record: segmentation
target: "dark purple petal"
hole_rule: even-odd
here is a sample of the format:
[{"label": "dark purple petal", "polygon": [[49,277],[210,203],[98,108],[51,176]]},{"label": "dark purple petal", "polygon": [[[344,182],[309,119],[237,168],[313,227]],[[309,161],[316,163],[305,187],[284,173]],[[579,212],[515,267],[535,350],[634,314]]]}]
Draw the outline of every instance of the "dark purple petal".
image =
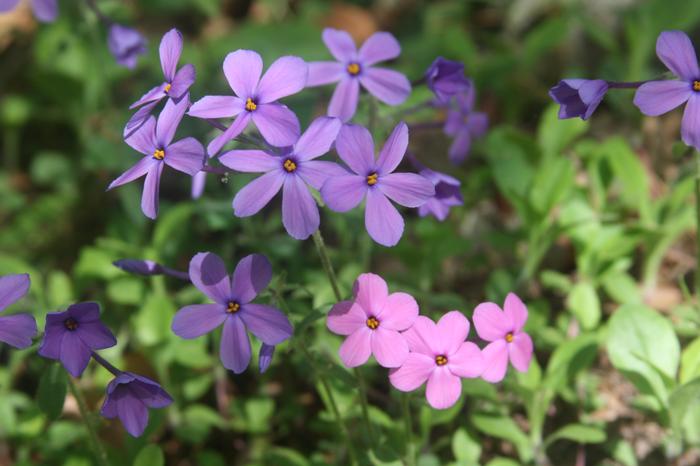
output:
[{"label": "dark purple petal", "polygon": [[280,147],[285,147],[293,145],[299,137],[300,131],[300,125],[297,117],[294,112],[284,105],[272,103],[260,104],[252,114],[252,119],[266,142],[273,146]]},{"label": "dark purple petal", "polygon": [[271,345],[276,345],[291,337],[293,332],[293,328],[287,317],[279,310],[270,306],[249,303],[242,307],[239,314],[245,325],[256,337],[265,343]]},{"label": "dark purple petal", "polygon": [[159,48],[160,61],[164,76],[168,82],[173,81],[178,62],[182,53],[183,43],[183,39],[181,34],[177,29],[173,28],[165,34],[162,37]]},{"label": "dark purple petal", "polygon": [[399,241],[403,233],[404,227],[404,221],[400,214],[383,193],[377,189],[367,189],[367,196],[365,218],[365,224],[370,237],[376,242],[382,245],[389,247],[396,245]]},{"label": "dark purple petal", "polygon": [[14,315],[0,317],[0,341],[4,342],[16,348],[21,349],[26,348],[32,345],[32,339],[37,333],[37,326],[34,317],[28,314],[16,314]]},{"label": "dark purple petal", "polygon": [[239,217],[245,217],[253,215],[260,211],[279,191],[284,181],[284,176],[281,172],[275,171],[271,171],[252,181],[239,191],[234,198],[233,203],[234,214]]},{"label": "dark purple petal", "polygon": [[418,207],[423,204],[436,193],[433,183],[421,175],[410,173],[392,173],[381,177],[377,187],[388,197],[395,202],[406,207]]},{"label": "dark purple petal", "polygon": [[60,359],[62,342],[66,332],[62,322],[54,324],[50,323],[47,315],[47,320],[43,339],[39,348],[38,354],[43,357],[56,360]]},{"label": "dark purple petal", "polygon": [[379,62],[390,60],[399,56],[401,51],[400,44],[392,34],[387,32],[376,32],[365,41],[358,53],[360,60],[364,66],[370,66]]},{"label": "dark purple petal", "polygon": [[244,111],[245,103],[241,98],[233,96],[206,96],[191,105],[187,113],[191,116],[199,118],[224,118],[233,117]]},{"label": "dark purple petal", "polygon": [[166,154],[163,160],[165,164],[179,171],[187,174],[193,176],[199,172],[204,167],[205,153],[204,148],[201,143],[192,137],[188,137],[171,144],[166,149]]},{"label": "dark purple petal", "polygon": [[224,61],[223,67],[224,73],[229,84],[232,89],[237,96],[244,99],[253,98],[260,79],[263,64],[262,59],[258,53],[250,50],[240,49],[227,55]]},{"label": "dark purple petal", "polygon": [[15,8],[19,2],[21,0],[0,0],[0,12],[6,12],[11,10]]},{"label": "dark purple petal", "polygon": [[343,77],[336,87],[330,101],[328,109],[328,116],[337,117],[344,121],[349,121],[355,114],[359,97],[359,82],[357,78],[351,77]]},{"label": "dark purple petal", "polygon": [[308,73],[308,66],[301,58],[293,56],[283,56],[272,63],[260,80],[257,90],[257,96],[260,103],[269,103],[274,102],[281,98],[300,92],[306,85]]},{"label": "dark purple petal", "polygon": [[137,151],[148,156],[153,156],[157,144],[155,135],[156,121],[155,117],[150,116],[145,123],[136,130],[128,137],[124,140],[128,145]]},{"label": "dark purple petal", "polygon": [[85,322],[81,322],[78,328],[74,333],[78,335],[78,336],[89,349],[96,350],[109,348],[115,346],[117,342],[111,331],[99,321]]},{"label": "dark purple petal", "polygon": [[222,324],[227,317],[226,308],[221,304],[209,304],[191,305],[181,308],[174,316],[171,327],[173,333],[184,339],[192,339],[211,332]]},{"label": "dark purple petal", "polygon": [[268,345],[264,343],[261,346],[259,353],[259,369],[261,374],[266,372],[270,365],[274,354],[275,346],[273,345]]},{"label": "dark purple petal", "polygon": [[60,361],[69,373],[74,377],[80,377],[90,361],[91,355],[91,351],[82,340],[75,332],[66,331],[61,342],[60,353]]},{"label": "dark purple petal", "polygon": [[189,275],[192,282],[196,287],[208,297],[214,301],[225,306],[232,297],[230,282],[225,265],[222,259],[214,253],[206,252],[196,254],[191,260],[189,268]]},{"label": "dark purple petal", "polygon": [[357,52],[355,44],[351,36],[346,31],[329,28],[325,28],[322,34],[323,41],[333,56],[340,62],[345,62],[353,60],[357,58]]},{"label": "dark purple petal", "polygon": [[304,181],[315,189],[320,190],[326,181],[331,177],[346,176],[350,173],[335,162],[312,160],[298,165],[296,174],[301,177]]},{"label": "dark purple petal", "polygon": [[634,103],[640,110],[644,114],[650,116],[658,116],[676,108],[686,102],[693,94],[691,86],[688,82],[675,80],[668,80],[666,81],[654,81],[648,82],[640,86],[637,90],[634,97]]},{"label": "dark purple petal", "polygon": [[[164,90],[167,84],[165,83],[161,83],[151,89],[147,92],[137,101],[130,105],[129,109],[133,109],[141,106],[147,103],[151,103],[159,101],[167,95]],[[131,127],[127,123],[127,127],[130,128]]]},{"label": "dark purple petal", "polygon": [[30,285],[30,279],[29,274],[19,274],[0,276],[0,311],[1,311],[20,299],[28,292]]},{"label": "dark purple petal", "polygon": [[148,410],[143,401],[133,396],[126,395],[121,397],[116,400],[117,411],[119,418],[127,432],[134,437],[140,437],[143,433],[148,423],[149,415]]},{"label": "dark purple petal", "polygon": [[283,187],[282,208],[283,224],[289,235],[296,239],[303,240],[307,238],[315,231],[319,228],[320,220],[318,208],[306,185],[300,176],[292,175],[287,175]]},{"label": "dark purple petal", "polygon": [[402,160],[407,149],[409,140],[408,127],[405,122],[400,122],[394,129],[388,138],[381,150],[377,164],[378,166],[378,171],[380,175],[387,175],[394,171],[398,166]]},{"label": "dark purple petal", "polygon": [[57,0],[32,0],[31,4],[35,17],[41,22],[47,23],[55,21],[58,15],[58,9]]},{"label": "dark purple petal", "polygon": [[170,405],[173,401],[172,397],[156,382],[146,377],[135,374],[130,374],[135,378],[135,382],[130,385],[132,392],[136,394],[144,403],[148,408],[162,408]]},{"label": "dark purple petal", "polygon": [[381,101],[389,105],[399,105],[405,101],[411,91],[411,86],[406,76],[401,73],[391,70],[379,68],[367,68],[359,78],[362,85],[374,96]]},{"label": "dark purple petal", "polygon": [[329,177],[321,188],[321,194],[324,201],[331,210],[338,212],[346,212],[358,206],[364,197],[369,188],[367,184],[365,176],[352,175]]},{"label": "dark purple petal", "polygon": [[442,57],[437,57],[425,73],[425,78],[428,88],[432,90],[440,103],[447,103],[450,98],[456,95],[467,91],[472,85],[471,81],[464,76],[464,64],[456,61],[447,60]]},{"label": "dark purple petal", "polygon": [[146,42],[143,36],[137,30],[117,24],[113,24],[109,29],[108,40],[108,44],[110,51],[115,58],[118,64],[131,69],[135,67],[138,56],[146,52]]},{"label": "dark purple petal", "polygon": [[178,99],[182,98],[192,85],[196,78],[196,72],[195,67],[191,64],[186,64],[177,71],[171,83],[171,87],[167,94],[173,98]]},{"label": "dark purple petal", "polygon": [[243,258],[237,265],[232,277],[232,282],[231,287],[233,296],[238,300],[239,304],[246,304],[250,302],[263,290],[268,286],[272,277],[272,267],[268,259],[264,256],[260,254],[252,254]]},{"label": "dark purple petal", "polygon": [[157,218],[159,199],[159,192],[160,180],[164,165],[161,161],[152,165],[146,174],[142,195],[141,204],[142,213],[149,218],[153,219]]},{"label": "dark purple petal", "polygon": [[240,317],[234,315],[225,320],[220,347],[220,356],[223,366],[237,374],[243,373],[250,363],[251,353],[250,341],[244,324]]},{"label": "dark purple petal", "polygon": [[364,127],[357,125],[348,124],[343,126],[340,131],[336,141],[336,149],[341,159],[357,174],[364,177],[376,170],[376,164],[374,158],[374,144],[370,132]]},{"label": "dark purple petal", "polygon": [[245,113],[238,115],[226,131],[225,131],[210,142],[207,148],[207,152],[209,156],[215,156],[223,147],[223,146],[243,132],[249,122],[251,117],[250,113]]},{"label": "dark purple petal", "polygon": [[302,134],[294,145],[293,151],[300,161],[311,160],[327,153],[335,141],[339,131],[342,126],[342,122],[339,119],[330,117],[321,117],[316,119],[311,123],[306,131]]},{"label": "dark purple petal", "polygon": [[306,86],[309,87],[324,85],[339,81],[345,75],[344,70],[344,64],[336,62],[323,61],[321,62],[308,62],[308,77]]},{"label": "dark purple petal", "polygon": [[156,142],[159,148],[165,148],[170,144],[182,119],[190,104],[188,96],[185,96],[177,102],[169,98],[158,118],[156,125]]},{"label": "dark purple petal", "polygon": [[696,150],[700,150],[700,94],[695,93],[690,96],[684,111],[681,128],[682,139],[686,145],[694,147]]},{"label": "dark purple petal", "polygon": [[134,165],[116,179],[108,186],[107,190],[110,190],[114,188],[133,181],[147,174],[154,166],[159,163],[157,160],[150,156],[146,156],[141,159]]},{"label": "dark purple petal", "polygon": [[219,156],[219,161],[227,167],[240,172],[253,173],[263,173],[275,170],[281,170],[282,164],[280,157],[271,155],[261,150],[231,150]]},{"label": "dark purple petal", "polygon": [[561,106],[559,113],[559,119],[565,119],[575,117],[579,117],[584,120],[588,119],[597,108],[608,90],[608,82],[601,80],[565,79],[561,81],[549,91],[550,97]]},{"label": "dark purple petal", "polygon": [[159,275],[163,273],[163,269],[161,265],[151,260],[127,259],[121,259],[113,262],[113,265],[129,273],[139,275],[146,276]]},{"label": "dark purple petal", "polygon": [[686,33],[682,31],[663,31],[657,39],[656,48],[657,56],[666,66],[678,76],[684,80],[689,82],[700,78],[700,70],[694,48],[690,39]]}]

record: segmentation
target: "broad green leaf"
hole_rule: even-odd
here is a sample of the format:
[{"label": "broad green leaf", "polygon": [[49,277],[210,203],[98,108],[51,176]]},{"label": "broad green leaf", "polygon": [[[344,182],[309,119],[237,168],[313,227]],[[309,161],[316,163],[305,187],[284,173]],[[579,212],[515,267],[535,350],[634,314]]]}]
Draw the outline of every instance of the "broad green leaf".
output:
[{"label": "broad green leaf", "polygon": [[700,402],[700,377],[675,389],[671,394],[669,400],[670,415],[673,428],[679,436],[681,433],[683,422],[686,416],[696,404]]},{"label": "broad green leaf", "polygon": [[590,282],[580,282],[575,284],[571,292],[567,298],[567,306],[577,319],[584,329],[588,330],[593,329],[599,324],[601,317],[600,301],[595,289]]},{"label": "broad green leaf", "polygon": [[500,457],[496,457],[488,462],[485,466],[522,466],[518,462],[512,459],[508,458]]},{"label": "broad green leaf", "polygon": [[279,447],[272,447],[265,455],[265,464],[284,466],[307,466],[311,464],[303,454],[289,448]]},{"label": "broad green leaf", "polygon": [[563,157],[558,157],[550,160],[546,160],[540,166],[535,175],[530,193],[530,201],[534,209],[542,215],[549,213],[574,187],[574,183],[575,169],[572,162],[568,159]]},{"label": "broad green leaf", "polygon": [[531,460],[533,456],[533,447],[528,436],[520,429],[513,419],[504,415],[483,413],[472,413],[471,420],[476,429],[490,436],[504,439],[514,444],[522,461],[527,462]]},{"label": "broad green leaf", "polygon": [[546,370],[544,378],[544,385],[556,390],[564,388],[573,377],[579,372],[588,368],[596,358],[598,344],[596,335],[592,333],[587,333],[578,336],[571,340],[564,341],[556,348],[549,361]]},{"label": "broad green leaf", "polygon": [[547,447],[557,440],[564,439],[570,440],[577,443],[588,444],[603,443],[606,439],[606,435],[605,431],[597,427],[580,424],[569,424],[559,429],[547,437],[545,441],[545,446]]},{"label": "broad green leaf", "polygon": [[165,466],[165,460],[164,453],[158,445],[150,444],[145,446],[140,450],[133,463],[134,466]]},{"label": "broad green leaf", "polygon": [[612,297],[618,304],[637,303],[641,303],[641,295],[636,281],[627,273],[623,271],[613,271],[615,272],[606,273],[602,278],[602,285],[606,293]]},{"label": "broad green leaf", "polygon": [[686,383],[700,376],[700,337],[698,337],[684,349],[681,356],[680,373],[679,379],[681,384]]},{"label": "broad green leaf", "polygon": [[172,319],[175,313],[175,307],[169,297],[161,292],[158,291],[148,294],[142,307],[134,319],[134,326],[139,340],[145,345],[154,345],[159,343],[165,339],[170,335],[170,327]]},{"label": "broad green leaf", "polygon": [[537,140],[540,147],[547,156],[551,156],[560,155],[561,151],[563,150],[579,136],[583,134],[588,128],[588,122],[582,120],[578,118],[574,118],[562,120],[558,118],[558,105],[550,105],[543,114],[538,127]]},{"label": "broad green leaf", "polygon": [[47,369],[42,374],[39,381],[37,393],[37,402],[41,410],[45,413],[49,420],[53,421],[59,418],[62,412],[67,391],[67,379],[66,372],[60,363],[51,363]]},{"label": "broad green leaf", "polygon": [[481,443],[471,435],[463,428],[458,428],[452,436],[452,450],[456,460],[465,464],[477,464],[481,454]]}]

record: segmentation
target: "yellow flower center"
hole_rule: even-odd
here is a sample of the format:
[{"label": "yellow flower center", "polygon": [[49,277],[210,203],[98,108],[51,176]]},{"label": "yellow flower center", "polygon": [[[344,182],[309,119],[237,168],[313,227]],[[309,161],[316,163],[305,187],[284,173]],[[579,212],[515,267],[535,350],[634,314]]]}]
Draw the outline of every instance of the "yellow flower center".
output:
[{"label": "yellow flower center", "polygon": [[438,355],[437,357],[436,355],[435,361],[438,366],[443,366],[447,364],[448,360],[446,356],[442,355]]},{"label": "yellow flower center", "polygon": [[697,80],[693,81],[693,90],[696,91],[700,91],[700,80]]},{"label": "yellow flower center", "polygon": [[257,109],[257,105],[251,98],[247,98],[245,106],[245,109],[250,112],[254,111]]},{"label": "yellow flower center", "polygon": [[167,83],[164,89],[164,92],[167,94],[171,89],[172,85],[169,83]]},{"label": "yellow flower center", "polygon": [[235,313],[235,312],[239,311],[240,307],[240,304],[234,301],[230,301],[227,305],[227,312],[231,314]]},{"label": "yellow flower center", "polygon": [[161,149],[156,149],[153,155],[154,158],[158,160],[163,160],[165,156],[165,151]]},{"label": "yellow flower center", "polygon": [[359,74],[361,70],[360,65],[357,63],[351,63],[347,65],[347,71],[350,75],[355,76]]},{"label": "yellow flower center", "polygon": [[378,174],[376,173],[371,173],[371,174],[367,176],[366,180],[368,185],[371,186],[375,185],[378,181]]},{"label": "yellow flower center", "polygon": [[288,172],[293,172],[297,169],[297,165],[296,164],[293,160],[289,159],[287,159],[284,163],[283,165],[284,169]]},{"label": "yellow flower center", "polygon": [[367,318],[366,324],[370,329],[374,330],[378,328],[380,323],[379,322],[374,316]]},{"label": "yellow flower center", "polygon": [[513,334],[509,332],[509,333],[506,334],[505,339],[508,343],[510,343],[512,342],[514,338]]},{"label": "yellow flower center", "polygon": [[75,331],[78,327],[79,326],[77,321],[73,318],[69,318],[64,321],[64,325],[67,330],[71,331]]}]

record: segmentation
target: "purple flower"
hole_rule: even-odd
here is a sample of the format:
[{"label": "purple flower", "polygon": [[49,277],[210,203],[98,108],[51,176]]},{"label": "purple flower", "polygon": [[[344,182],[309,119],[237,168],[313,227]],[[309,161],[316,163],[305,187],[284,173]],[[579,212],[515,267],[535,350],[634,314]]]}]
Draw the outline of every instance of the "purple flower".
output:
[{"label": "purple flower", "polygon": [[463,200],[460,188],[461,184],[460,181],[448,175],[428,169],[422,169],[419,173],[432,182],[435,187],[435,195],[418,208],[418,212],[421,217],[431,215],[440,221],[444,221],[447,217],[451,207],[463,205]]},{"label": "purple flower", "polygon": [[99,304],[92,302],[84,302],[71,305],[66,311],[53,313],[49,313],[46,318],[45,334],[38,352],[43,357],[60,361],[69,373],[75,377],[79,377],[85,369],[94,350],[109,348],[116,344],[116,339],[110,330],[100,322],[100,313]]},{"label": "purple flower", "polygon": [[455,164],[459,164],[465,160],[470,150],[473,139],[484,135],[488,127],[488,116],[484,113],[473,111],[475,96],[474,86],[470,86],[467,91],[455,97],[453,104],[448,113],[444,128],[444,132],[448,135],[454,138],[448,152],[450,160]]},{"label": "purple flower", "polygon": [[191,198],[195,200],[201,197],[205,189],[207,173],[204,171],[200,171],[192,177],[191,184]]},{"label": "purple flower", "polygon": [[427,70],[425,74],[425,78],[427,86],[436,96],[438,103],[443,104],[448,102],[450,98],[460,93],[466,92],[473,83],[464,76],[464,64],[460,62],[448,60],[442,57],[437,57]]},{"label": "purple flower", "polygon": [[155,219],[158,211],[158,198],[160,179],[165,165],[192,176],[201,170],[204,164],[204,150],[202,146],[196,139],[189,137],[171,143],[179,124],[190,102],[186,94],[178,103],[169,99],[157,120],[152,116],[129,137],[125,139],[126,143],[139,152],[145,155],[142,159],[116,179],[108,186],[109,190],[135,180],[146,175],[143,191],[141,206],[143,213],[151,219]]},{"label": "purple flower", "polygon": [[265,74],[261,77],[263,62],[259,54],[253,51],[240,49],[227,55],[223,65],[224,74],[236,96],[206,96],[193,104],[189,111],[189,115],[204,119],[236,117],[229,128],[211,142],[206,149],[211,157],[219,152],[226,143],[239,135],[252,120],[266,141],[273,146],[280,147],[292,145],[299,137],[300,129],[299,122],[295,114],[284,105],[277,103],[278,99],[294,94],[302,90],[307,82],[308,66],[300,57],[284,56],[274,61]]},{"label": "purple flower", "polygon": [[153,109],[163,98],[169,97],[176,100],[181,99],[188,91],[195,80],[195,67],[191,64],[186,64],[177,71],[177,67],[183,48],[183,39],[181,33],[176,29],[171,29],[161,39],[159,51],[161,66],[165,80],[142,96],[138,101],[133,104],[128,108],[132,109],[142,106],[132,117],[126,125],[127,131],[145,122]]},{"label": "purple flower", "polygon": [[309,192],[308,185],[319,190],[328,177],[348,174],[340,166],[332,162],[314,160],[329,151],[342,125],[337,118],[322,117],[315,120],[291,147],[279,155],[274,155],[258,150],[232,150],[221,155],[219,159],[222,164],[240,172],[264,172],[265,174],[251,182],[237,193],[233,201],[234,214],[239,217],[246,217],[258,213],[282,188],[282,214],[284,227],[290,235],[297,239],[307,239],[319,226],[319,212],[315,201]]},{"label": "purple flower", "polygon": [[108,46],[110,51],[115,58],[118,64],[126,67],[132,70],[136,65],[138,56],[146,52],[146,42],[144,37],[136,30],[119,24],[112,24],[109,30],[108,37]]},{"label": "purple flower", "polygon": [[551,88],[549,92],[550,97],[560,106],[559,115],[559,119],[566,119],[575,117],[579,117],[583,120],[587,120],[597,108],[607,92],[609,87],[608,83],[604,80],[568,79],[560,81],[557,85]]},{"label": "purple flower", "polygon": [[401,50],[399,43],[392,34],[385,32],[378,32],[369,37],[358,51],[351,36],[345,31],[327,28],[322,33],[322,39],[337,62],[309,62],[309,76],[307,87],[316,86],[339,82],[333,94],[328,109],[328,115],[341,118],[344,122],[350,120],[355,113],[359,97],[360,85],[379,100],[390,105],[398,105],[404,102],[412,90],[410,83],[404,75],[396,71],[373,67],[377,63],[399,57]]},{"label": "purple flower", "polygon": [[[57,18],[58,10],[57,0],[31,0],[31,6],[35,17],[41,22],[53,22]],[[0,0],[0,14],[14,9],[16,7],[20,0]]]},{"label": "purple flower", "polygon": [[195,255],[190,263],[189,275],[193,284],[215,303],[186,306],[178,311],[172,322],[172,329],[175,334],[186,339],[193,339],[210,332],[223,324],[223,331],[220,348],[220,356],[224,366],[236,373],[243,373],[249,364],[251,356],[251,347],[247,331],[251,332],[264,343],[268,345],[276,345],[292,336],[292,325],[282,312],[270,306],[257,304],[250,302],[271,282],[272,270],[269,262],[263,255],[253,254],[245,257],[238,263],[231,279],[227,274],[224,263],[216,254],[206,252]]},{"label": "purple flower", "polygon": [[270,365],[271,364],[275,349],[275,345],[269,345],[262,343],[259,353],[259,370],[261,374],[266,372]]},{"label": "purple flower", "polygon": [[121,372],[109,383],[105,400],[101,409],[101,415],[109,419],[119,418],[129,434],[134,437],[138,437],[142,435],[148,423],[149,413],[147,408],[162,408],[171,404],[173,400],[170,396],[157,382],[142,376],[128,372]]},{"label": "purple flower", "polygon": [[[34,318],[28,314],[15,314],[13,315],[0,317],[0,341],[4,342],[16,348],[22,349],[31,346],[33,337],[37,334],[37,326]],[[16,275],[10,275],[0,276],[0,312],[20,299],[28,292],[30,285],[30,279],[28,274],[18,274]]]},{"label": "purple flower", "polygon": [[121,259],[113,262],[113,265],[129,273],[144,276],[150,276],[163,274],[163,267],[159,264],[150,260],[128,259]]},{"label": "purple flower", "polygon": [[700,70],[694,48],[688,36],[683,31],[665,31],[660,34],[657,40],[656,48],[657,56],[680,79],[676,80],[654,81],[648,82],[640,86],[636,92],[634,99],[634,103],[644,115],[655,116],[663,114],[687,102],[683,115],[681,127],[682,138],[685,144],[700,149]]},{"label": "purple flower", "polygon": [[403,218],[388,199],[407,207],[418,207],[435,193],[433,185],[430,181],[419,175],[411,173],[393,173],[404,157],[408,144],[408,126],[401,121],[395,128],[384,145],[377,161],[374,155],[374,144],[370,132],[363,127],[355,125],[346,125],[341,129],[336,142],[336,148],[341,158],[354,173],[328,178],[322,187],[321,194],[326,204],[334,211],[343,212],[353,209],[366,197],[365,222],[368,233],[376,242],[385,246],[392,246],[398,243],[402,235],[404,227]]}]

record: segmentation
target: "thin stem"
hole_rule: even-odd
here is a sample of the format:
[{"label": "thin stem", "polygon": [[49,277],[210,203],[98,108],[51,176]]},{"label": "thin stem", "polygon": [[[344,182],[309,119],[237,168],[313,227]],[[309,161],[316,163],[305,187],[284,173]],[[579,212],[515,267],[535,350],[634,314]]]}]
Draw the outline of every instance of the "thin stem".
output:
[{"label": "thin stem", "polygon": [[406,458],[406,466],[415,466],[415,451],[412,430],[412,420],[410,406],[410,393],[402,393],[402,399],[403,415],[405,427],[405,436]]},{"label": "thin stem", "polygon": [[623,89],[632,89],[637,88],[649,81],[626,82],[607,81],[608,87],[612,89],[614,88]]},{"label": "thin stem", "polygon": [[122,372],[110,363],[95,352],[92,352],[92,358],[115,376],[119,376]]},{"label": "thin stem", "polygon": [[441,128],[445,125],[443,121],[431,121],[429,122],[413,124],[408,128],[412,131],[428,130]]},{"label": "thin stem", "polygon": [[378,108],[377,103],[374,97],[370,95],[369,98],[369,114],[368,129],[373,136],[377,126],[378,112]]},{"label": "thin stem", "polygon": [[696,171],[695,188],[696,212],[695,210],[696,218],[696,257],[695,284],[695,292],[699,307],[700,305],[700,151],[696,153]]},{"label": "thin stem", "polygon": [[224,167],[215,167],[207,165],[205,165],[202,169],[202,171],[209,173],[217,174],[222,175],[227,175],[231,170]]},{"label": "thin stem", "polygon": [[90,444],[95,454],[98,466],[109,466],[106,452],[99,440],[96,429],[90,418],[90,414],[87,408],[85,400],[82,394],[71,377],[68,377],[68,386],[73,396],[76,400],[83,422],[88,432]]},{"label": "thin stem", "polygon": [[190,282],[190,278],[188,272],[176,270],[168,267],[162,266],[163,274],[171,277]]}]

